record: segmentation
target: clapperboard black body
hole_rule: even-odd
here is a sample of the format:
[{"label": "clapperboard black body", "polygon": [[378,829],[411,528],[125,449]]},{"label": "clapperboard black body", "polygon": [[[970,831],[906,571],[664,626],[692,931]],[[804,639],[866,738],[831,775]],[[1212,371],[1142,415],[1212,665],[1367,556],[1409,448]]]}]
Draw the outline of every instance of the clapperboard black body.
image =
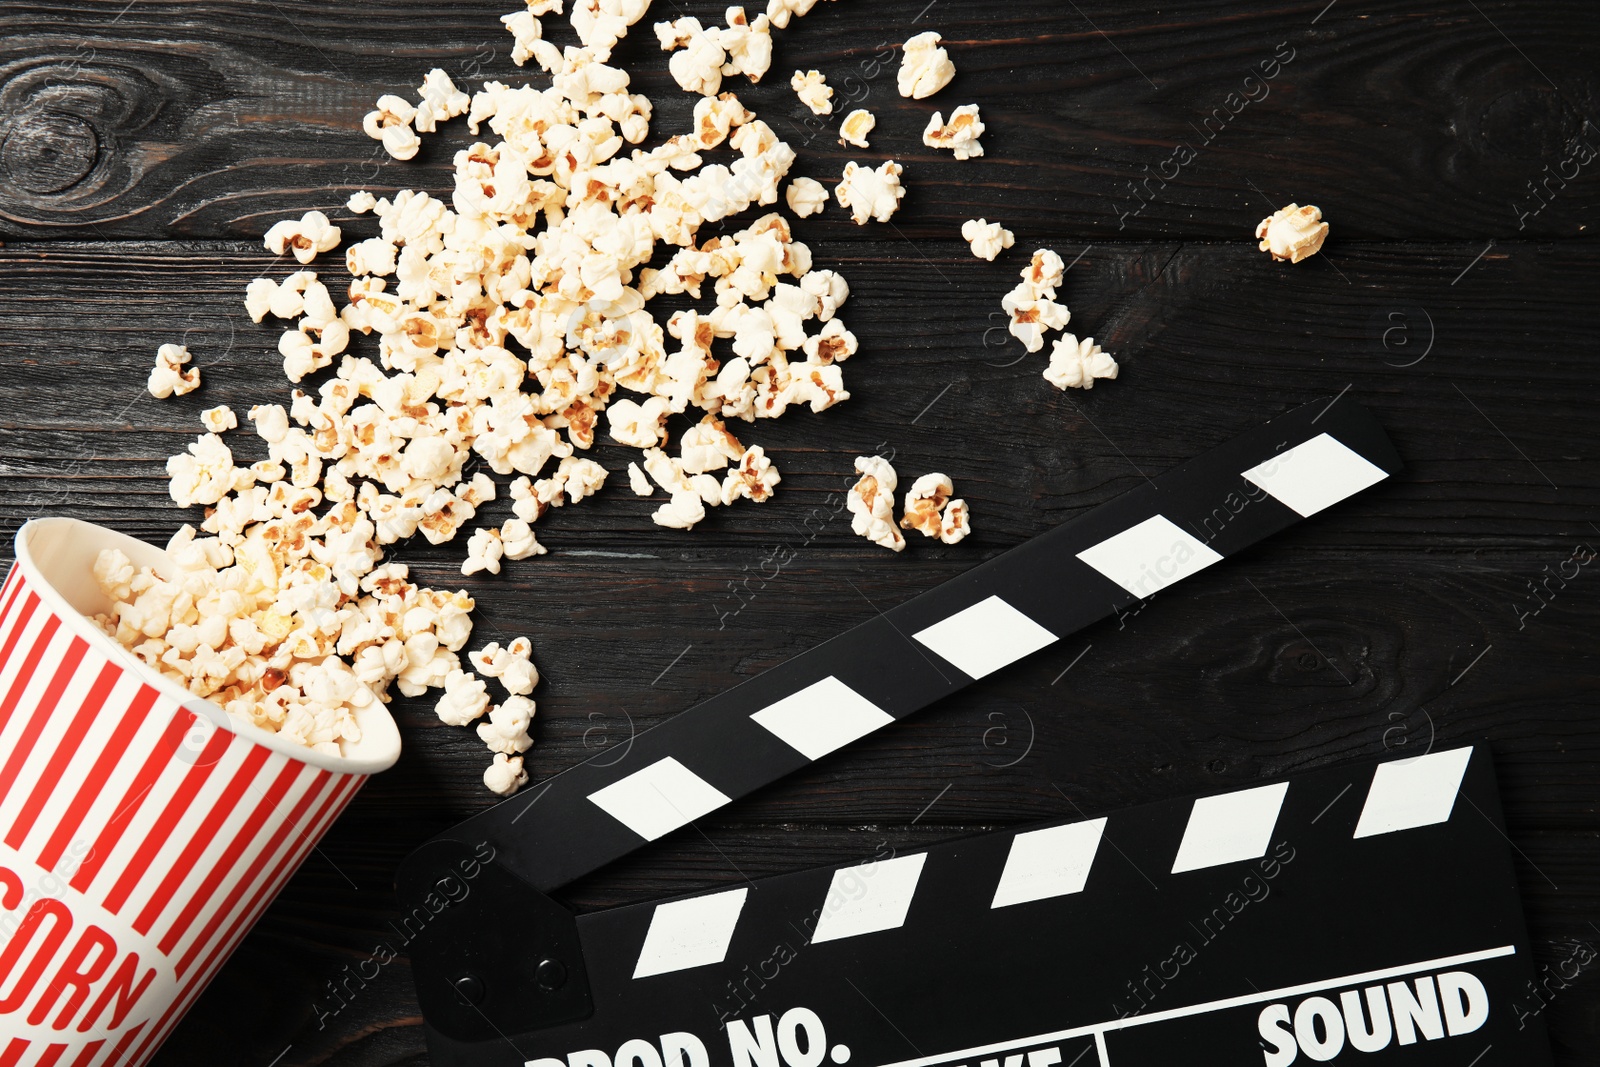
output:
[{"label": "clapperboard black body", "polygon": [[1056,1067],[1314,1063],[1541,1067],[1550,1063],[1543,1025],[1512,1010],[1533,974],[1487,750],[1460,748],[1382,764],[1329,769],[1214,796],[996,833],[902,854],[886,847],[860,862],[712,889],[680,898],[576,915],[545,894],[774,780],[1389,477],[1400,463],[1372,415],[1350,400],[1301,407],[639,736],[625,752],[573,768],[434,839],[406,860],[397,883],[403,904],[419,919],[412,959],[433,1062],[441,1067]]}]

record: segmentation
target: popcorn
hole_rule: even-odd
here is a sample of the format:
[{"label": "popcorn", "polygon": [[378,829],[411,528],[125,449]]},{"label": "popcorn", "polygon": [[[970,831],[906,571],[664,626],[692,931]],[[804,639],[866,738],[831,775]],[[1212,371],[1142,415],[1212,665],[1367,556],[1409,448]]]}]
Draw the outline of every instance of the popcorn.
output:
[{"label": "popcorn", "polygon": [[887,222],[894,215],[905,192],[900,182],[902,167],[891,159],[875,169],[860,166],[853,161],[847,163],[841,182],[835,191],[836,198],[841,206],[850,210],[854,221],[861,226],[872,220]]},{"label": "popcorn", "polygon": [[720,490],[721,503],[728,506],[741,497],[759,503],[769,499],[775,487],[781,480],[781,475],[766,456],[761,446],[751,446],[740,456],[737,465],[725,475]]},{"label": "popcorn", "polygon": [[168,459],[166,467],[169,478],[169,495],[181,508],[198,504],[215,504],[234,486],[239,477],[233,465],[231,451],[215,433],[206,433],[190,444],[186,453],[181,453]]},{"label": "popcorn", "polygon": [[1292,203],[1261,221],[1256,230],[1256,237],[1260,239],[1259,249],[1270,253],[1274,260],[1296,263],[1320,251],[1329,231],[1329,225],[1323,221],[1320,209],[1311,205],[1302,206]]},{"label": "popcorn", "polygon": [[504,557],[513,560],[521,560],[548,553],[547,549],[538,542],[529,523],[519,518],[513,518],[503,523],[499,531],[499,536]]},{"label": "popcorn", "polygon": [[190,360],[191,355],[185,345],[167,343],[160,346],[157,353],[156,363],[147,380],[147,390],[155,398],[164,399],[174,395],[185,395],[200,386],[200,373],[198,368],[183,369]]},{"label": "popcorn", "polygon": [[808,177],[796,177],[791,180],[786,190],[785,197],[789,208],[799,217],[804,218],[822,212],[828,200],[827,189],[820,183]]},{"label": "popcorn", "polygon": [[445,71],[440,68],[433,68],[428,72],[418,90],[421,99],[415,110],[412,126],[418,132],[435,132],[438,123],[466,114],[470,104],[470,97],[458,89]]},{"label": "popcorn", "polygon": [[939,533],[940,540],[946,544],[956,544],[971,533],[968,508],[964,500],[954,498],[945,505]]},{"label": "popcorn", "polygon": [[499,531],[491,528],[481,528],[474,531],[468,540],[466,560],[462,563],[461,572],[465,577],[484,571],[494,574],[500,573],[500,561],[504,554],[504,548]]},{"label": "popcorn", "polygon": [[[269,313],[280,319],[296,319],[305,312],[305,293],[316,282],[317,276],[315,272],[301,271],[290,275],[280,284],[266,278],[256,278],[247,286],[245,304],[247,311],[255,322],[260,322]],[[325,295],[327,290],[324,286],[321,291]]]},{"label": "popcorn", "polygon": [[654,489],[649,480],[640,468],[637,463],[630,462],[628,469],[629,484],[632,492],[637,496],[646,497],[653,495]]},{"label": "popcorn", "polygon": [[207,430],[210,434],[220,434],[225,431],[237,428],[238,424],[237,416],[230,407],[225,404],[204,410],[201,414],[201,420]]},{"label": "popcorn", "polygon": [[997,222],[989,223],[985,218],[964,221],[961,232],[962,236],[969,244],[975,256],[992,262],[1002,250],[1012,247],[1014,243],[1014,234]]},{"label": "popcorn", "polygon": [[904,516],[900,523],[902,528],[916,530],[929,537],[938,536],[941,522],[940,512],[953,493],[953,484],[947,475],[936,472],[918,478],[907,492],[904,499]]},{"label": "popcorn", "polygon": [[[419,136],[458,116],[480,140],[455,152],[451,195],[350,193],[346,209],[373,216],[377,234],[345,245],[340,283],[311,270],[252,281],[242,295],[252,320],[281,319],[284,375],[305,385],[281,404],[254,404],[247,413],[267,456],[239,467],[217,433],[237,428],[238,416],[223,407],[205,413],[207,433],[169,463],[170,493],[180,506],[205,505],[205,519],[168,547],[181,575],[169,582],[109,558],[96,571],[113,607],[98,623],[152,667],[243,720],[325,753],[358,739],[359,709],[432,690],[446,722],[487,721],[501,760],[493,785],[512,790],[523,780],[519,704],[509,700],[492,713],[482,678],[497,677],[513,697],[525,697],[538,681],[527,640],[493,674],[466,654],[474,602],[463,592],[421,588],[400,564],[381,564],[387,546],[417,535],[436,545],[467,531],[464,572],[477,573],[544,552],[532,530],[542,512],[598,493],[608,472],[585,454],[602,429],[647,451],[629,470],[631,488],[654,496],[651,479],[667,491],[655,521],[687,530],[713,507],[769,499],[781,477],[765,452],[730,433],[731,420],[777,417],[792,405],[820,410],[849,397],[840,366],[858,347],[837,314],[850,289],[835,271],[813,269],[811,251],[776,211],[702,237],[702,227],[778,201],[796,153],[721,84],[739,73],[756,81],[771,67],[771,25],[808,12],[816,0],[772,0],[768,14],[729,9],[725,26],[703,28],[689,19],[664,25],[676,75],[708,60],[692,126],[645,152],[653,105],[605,55],[645,8],[644,0],[579,0],[572,17],[583,46],[562,50],[545,41],[539,18],[561,8],[559,0],[534,0],[505,20],[517,41],[516,62],[534,59],[551,74],[544,87],[488,82],[469,95],[438,69],[423,78],[416,102],[384,95],[362,125],[396,157],[415,156]],[[303,262],[338,246],[337,226],[314,212],[275,227],[271,239]],[[488,472],[509,478],[513,518],[489,527],[482,511],[499,491]],[[668,292],[704,301],[657,324],[647,302]],[[862,178],[861,212],[892,215],[898,197],[871,204],[890,176]],[[821,184],[796,181],[786,194],[796,211],[827,199]],[[662,451],[668,414],[688,427],[672,457]],[[173,389],[199,376],[173,358]],[[707,165],[700,153],[725,146],[734,158]],[[371,352],[349,353],[353,332],[368,336]],[[711,355],[719,338],[734,351]]]},{"label": "popcorn", "polygon": [[767,15],[774,27],[782,29],[787,27],[792,17],[802,17],[810,12],[818,0],[768,0]]},{"label": "popcorn", "polygon": [[1115,379],[1118,375],[1119,367],[1113,357],[1103,351],[1091,337],[1080,340],[1072,333],[1064,333],[1053,345],[1049,365],[1042,376],[1059,389],[1075,388],[1092,389],[1095,379]]},{"label": "popcorn", "polygon": [[382,130],[380,138],[384,149],[392,158],[403,161],[409,160],[415,157],[420,147],[420,139],[410,125],[401,124],[386,127]]},{"label": "popcorn", "polygon": [[248,410],[247,416],[256,426],[256,434],[270,445],[281,443],[287,436],[289,428],[288,414],[281,405],[257,405]]},{"label": "popcorn", "polygon": [[1062,260],[1053,250],[1041,249],[1035,252],[1028,265],[1022,272],[1022,282],[1017,289],[1030,298],[1053,297],[1055,290],[1063,282],[1065,268]]},{"label": "popcorn", "polygon": [[318,254],[336,248],[341,238],[341,230],[330,223],[326,215],[319,211],[310,211],[298,220],[281,220],[267,230],[264,239],[265,248],[278,256],[291,251],[298,263],[307,264]]},{"label": "popcorn", "polygon": [[979,115],[979,107],[975,104],[959,107],[953,112],[949,124],[944,124],[941,112],[935,112],[923,134],[923,142],[926,146],[938,149],[947,148],[953,151],[956,159],[962,161],[983,156],[984,152],[979,139],[986,128]]},{"label": "popcorn", "polygon": [[824,366],[847,359],[858,351],[858,342],[854,334],[847,329],[841,320],[833,319],[823,326],[819,333],[806,339],[804,347],[808,362]]},{"label": "popcorn", "polygon": [[611,51],[632,25],[642,18],[649,6],[651,0],[574,0],[570,20],[584,46],[602,63],[609,60]]},{"label": "popcorn", "polygon": [[512,695],[525,695],[532,692],[539,682],[539,675],[531,660],[531,643],[526,637],[519,637],[506,647],[509,657],[498,676],[503,687]]},{"label": "popcorn", "polygon": [[721,44],[728,54],[729,62],[723,69],[724,76],[743,74],[752,82],[759,82],[770,67],[772,56],[772,45],[769,20],[765,14],[758,15],[754,23],[748,20],[742,7],[729,7],[725,17],[728,27],[721,35]]},{"label": "popcorn", "polygon": [[444,692],[434,707],[440,721],[452,726],[465,726],[480,718],[487,711],[489,703],[486,684],[473,674],[455,668],[448,672],[443,685]]},{"label": "popcorn", "polygon": [[896,552],[904,551],[905,541],[894,521],[894,492],[897,486],[897,478],[894,469],[887,460],[874,456],[855,459],[855,469],[862,476],[851,488],[847,497],[847,507],[852,517],[852,532]]},{"label": "popcorn", "polygon": [[1070,320],[1070,311],[1066,306],[1055,302],[1056,289],[1064,278],[1065,267],[1059,256],[1051,250],[1041,249],[1036,252],[1021,273],[1022,281],[1002,299],[1002,308],[1009,317],[1008,332],[1022,342],[1030,354],[1042,349],[1046,331],[1063,329]]},{"label": "popcorn", "polygon": [[[552,44],[542,40],[542,26],[537,16],[553,12],[560,13],[562,5],[560,0],[528,0],[526,9],[503,16],[500,20],[514,36],[515,42],[511,58],[518,67],[523,66],[529,58],[536,58],[543,69],[554,70],[561,65],[561,52]],[[476,133],[476,124],[471,124],[472,131]]]},{"label": "popcorn", "polygon": [[758,82],[770,67],[772,52],[769,17],[762,13],[751,23],[742,7],[728,7],[725,17],[728,26],[704,28],[697,18],[686,16],[670,22],[657,23],[654,28],[662,50],[676,53],[669,59],[669,71],[684,90],[714,97],[720,89],[722,77],[744,74],[753,82]]},{"label": "popcorn", "polygon": [[727,56],[714,29],[708,34],[697,18],[686,16],[670,22],[657,23],[654,28],[662,50],[676,52],[669,61],[669,71],[682,90],[713,96],[720,90],[723,69]]},{"label": "popcorn", "polygon": [[706,516],[704,500],[698,492],[692,489],[680,489],[672,492],[670,500],[658,508],[652,515],[652,521],[658,525],[669,528],[689,530]]},{"label": "popcorn", "polygon": [[840,144],[844,146],[869,147],[867,136],[876,125],[876,118],[872,113],[864,109],[857,109],[848,114],[841,125],[840,132]]},{"label": "popcorn", "polygon": [[[815,116],[829,116],[833,112],[832,98],[835,92],[826,83],[824,76],[817,69],[804,72],[796,70],[791,80],[791,87],[796,93],[801,102],[807,106]],[[782,24],[773,19],[773,24],[782,28]],[[787,9],[782,9],[787,17]]]},{"label": "popcorn", "polygon": [[381,142],[389,155],[400,160],[408,160],[414,157],[420,145],[420,141],[411,125],[417,114],[415,107],[403,98],[387,94],[379,97],[374,110],[367,113],[363,120],[363,130],[370,137]]},{"label": "popcorn", "polygon": [[485,786],[493,792],[503,797],[510,797],[529,781],[529,777],[523,768],[523,760],[521,756],[508,756],[503,753],[497,753],[490,767],[485,772],[483,778]]},{"label": "popcorn", "polygon": [[668,403],[661,397],[651,397],[642,404],[626,399],[613,402],[607,410],[608,429],[612,437],[621,444],[643,449],[652,448],[661,443],[665,435],[662,425],[669,411]]},{"label": "popcorn", "polygon": [[524,696],[512,696],[490,710],[487,722],[479,722],[476,728],[477,734],[492,752],[508,755],[518,755],[527,751],[534,744],[528,732],[535,710],[535,703]]},{"label": "popcorn", "polygon": [[955,544],[971,533],[968,509],[964,500],[952,498],[954,485],[946,475],[936,472],[920,477],[906,494],[904,516],[900,523],[901,528],[917,530],[927,537],[935,537],[947,544]]},{"label": "popcorn", "polygon": [[1030,300],[1014,291],[1003,299],[1002,308],[1009,315],[1008,330],[1011,335],[1021,341],[1029,353],[1038,352],[1043,346],[1045,333],[1050,330],[1060,330],[1070,322],[1070,312],[1068,308],[1046,297]]},{"label": "popcorn", "polygon": [[916,99],[924,99],[948,85],[956,72],[945,48],[939,47],[941,37],[937,32],[929,31],[914,36],[905,42],[901,66],[897,74],[898,90],[901,96]]},{"label": "popcorn", "polygon": [[695,426],[686,431],[680,441],[679,467],[684,472],[691,475],[723,470],[732,462],[742,460],[746,449],[726,428],[724,423],[709,413]]}]

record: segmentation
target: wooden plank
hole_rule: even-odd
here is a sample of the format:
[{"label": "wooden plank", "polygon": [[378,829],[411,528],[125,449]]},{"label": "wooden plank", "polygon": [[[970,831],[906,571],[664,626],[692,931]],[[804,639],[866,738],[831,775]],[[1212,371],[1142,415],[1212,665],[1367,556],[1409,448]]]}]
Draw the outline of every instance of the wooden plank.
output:
[{"label": "wooden plank", "polygon": [[[1040,378],[1045,355],[1028,356],[1005,332],[999,302],[1026,250],[986,265],[952,242],[907,244],[894,237],[840,247],[817,242],[818,263],[836,265],[854,284],[844,315],[863,347],[846,368],[852,399],[817,417],[803,411],[737,428],[773,454],[786,479],[772,504],[722,509],[691,535],[666,535],[648,519],[655,505],[615,486],[600,500],[553,512],[540,526],[556,555],[511,568],[513,575],[547,574],[566,550],[653,554],[683,577],[705,578],[718,552],[735,580],[761,562],[754,547],[810,540],[855,561],[876,560],[881,551],[851,536],[828,502],[850,483],[852,457],[887,445],[906,476],[942,468],[974,506],[976,536],[956,549],[918,545],[917,558],[947,560],[956,568],[1043,530],[1285,408],[1348,389],[1382,414],[1412,469],[1378,507],[1359,508],[1339,527],[1291,533],[1292,543],[1349,549],[1379,546],[1428,552],[1540,552],[1595,532],[1587,523],[1600,499],[1593,420],[1576,400],[1594,387],[1593,356],[1571,340],[1586,328],[1596,260],[1584,245],[1496,245],[1452,285],[1479,247],[1350,245],[1336,259],[1287,267],[1239,245],[1097,245],[1081,256],[1063,290],[1079,332],[1095,334],[1123,363],[1122,377],[1088,392],[1059,393]],[[225,401],[243,415],[253,403],[288,402],[271,324],[252,324],[239,303],[248,278],[286,270],[265,253],[230,245],[130,244],[112,247],[23,244],[0,249],[0,368],[26,401],[0,410],[0,538],[31,515],[66,508],[148,539],[164,539],[183,517],[165,498],[164,460],[200,431],[198,412]],[[157,401],[142,388],[160,342],[189,343],[206,384],[188,397]],[[459,560],[458,548],[407,550],[423,566]],[[595,455],[619,474],[634,451],[602,444]],[[229,439],[249,459],[263,453],[247,426]],[[376,354],[370,338],[358,338],[353,351]],[[1083,246],[1060,246],[1069,261]]]},{"label": "wooden plank", "polygon": [[[945,0],[920,19],[914,5],[826,4],[778,35],[772,74],[739,92],[802,150],[797,171],[832,180],[847,158],[902,160],[911,192],[896,225],[911,238],[952,237],[965,217],[1000,214],[1026,240],[1191,237],[1246,242],[1260,217],[1290,200],[1320,203],[1334,224],[1334,249],[1345,239],[1539,238],[1580,236],[1600,201],[1590,170],[1599,139],[1589,121],[1600,19],[1584,0],[1466,5],[1446,0],[1402,7],[1373,0],[1281,2],[1242,9],[1205,0],[1176,0],[1152,18],[1117,4],[1018,0],[1000,10],[978,0]],[[359,130],[361,116],[381,92],[410,92],[433,64],[474,88],[485,79],[543,79],[510,63],[511,40],[496,20],[511,4],[481,0],[449,5],[401,0],[350,8],[307,0],[98,1],[15,4],[0,13],[1,235],[113,238],[257,236],[278,216],[335,206],[353,189],[448,188],[449,156],[471,139],[458,122],[410,164],[391,163]],[[961,71],[952,86],[927,102],[900,99],[881,55],[926,27],[943,32]],[[812,119],[786,85],[793,68],[824,70],[845,102],[868,107],[881,119],[869,151],[844,151],[831,124]],[[657,105],[659,131],[682,128],[694,99],[675,88],[648,28],[640,28],[616,53]],[[976,101],[985,109],[987,157],[961,164],[920,144],[930,112]],[[855,229],[834,210],[819,230],[841,240]],[[564,45],[573,38],[563,19],[545,19],[549,37]],[[702,18],[721,18],[719,3],[689,5]]]}]

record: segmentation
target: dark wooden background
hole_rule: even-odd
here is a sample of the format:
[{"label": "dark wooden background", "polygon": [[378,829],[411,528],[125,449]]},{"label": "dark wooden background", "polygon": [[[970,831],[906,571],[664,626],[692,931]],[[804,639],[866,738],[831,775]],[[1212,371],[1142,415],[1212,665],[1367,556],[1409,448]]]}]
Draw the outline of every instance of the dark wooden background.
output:
[{"label": "dark wooden background", "polygon": [[[1538,959],[1557,969],[1600,942],[1600,731],[1595,720],[1600,574],[1588,566],[1536,614],[1528,585],[1600,537],[1594,398],[1599,162],[1573,163],[1600,146],[1600,12],[1590,0],[1117,4],[1106,0],[839,0],[778,34],[772,75],[741,94],[800,150],[796,171],[832,182],[848,155],[804,122],[786,73],[814,66],[880,117],[866,158],[902,160],[910,193],[893,224],[856,229],[835,206],[796,230],[854,289],[844,317],[861,339],[844,406],[739,429],[775,457],[785,477],[775,501],[721,510],[691,535],[662,530],[621,484],[540,524],[550,554],[479,581],[452,573],[462,548],[405,547],[417,575],[476,594],[482,638],[529,633],[543,674],[533,775],[544,777],[1123,490],[1280,410],[1347,389],[1382,415],[1410,467],[1403,477],[1159,598],[1135,618],[1104,624],[703,823],[706,836],[677,834],[571,890],[585,908],[865,855],[882,839],[906,847],[986,828],[1248,784],[1264,776],[1449,742],[1493,743]],[[0,16],[0,534],[41,513],[72,514],[159,541],[188,518],[166,498],[162,462],[198,432],[202,407],[283,399],[273,328],[251,324],[240,303],[249,278],[286,272],[259,245],[270,222],[317,205],[340,220],[350,190],[445,189],[450,154],[469,139],[456,122],[410,165],[387,161],[357,127],[376,94],[411,90],[434,64],[466,84],[519,77],[497,18],[513,1],[2,0]],[[409,848],[494,799],[480,787],[483,747],[415,702],[396,702],[405,756],[367,788],[161,1053],[161,1064],[423,1064],[427,1055],[403,959],[320,1029],[312,1006],[324,984],[371,952],[391,915],[390,874]],[[852,537],[840,518],[811,540],[802,523],[848,482],[852,456],[893,447],[903,478],[946,470],[972,506],[975,535],[955,548],[920,542],[897,558]],[[1058,394],[1003,330],[998,305],[1027,252],[1045,245],[1075,262],[1064,289],[1075,327],[1118,355],[1123,377],[1086,393]],[[935,100],[904,102],[872,55],[926,27],[943,32],[961,73]],[[1290,200],[1320,204],[1333,226],[1326,253],[1296,267],[1271,263],[1250,238],[1260,217]],[[1561,1064],[1600,1064],[1600,978],[1584,972],[1547,1007]],[[617,53],[657,104],[657,131],[682,127],[693,101],[673,87],[646,24]],[[988,157],[960,164],[919,144],[929,111],[980,102]],[[142,389],[157,344],[184,340],[206,382],[187,399],[154,401]],[[1207,144],[1195,129],[1267,59],[1292,48],[1294,59]],[[980,213],[1014,228],[1020,246],[993,266],[971,258],[956,231]],[[1198,155],[1138,213],[1128,183],[1154,173],[1183,141]],[[770,580],[761,565],[782,544],[796,559]],[[1399,892],[1389,922],[1430,906]],[[722,4],[683,0],[690,13],[719,18]],[[598,448],[620,471],[625,450]]]}]

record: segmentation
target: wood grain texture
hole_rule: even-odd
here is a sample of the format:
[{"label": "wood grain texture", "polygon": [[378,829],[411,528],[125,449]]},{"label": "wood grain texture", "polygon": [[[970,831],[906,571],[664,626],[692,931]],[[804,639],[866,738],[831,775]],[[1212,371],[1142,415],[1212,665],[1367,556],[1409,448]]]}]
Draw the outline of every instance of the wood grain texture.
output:
[{"label": "wood grain texture", "polygon": [[[780,73],[814,66],[880,117],[867,158],[901,158],[911,190],[894,227],[854,228],[834,209],[795,228],[854,288],[843,314],[863,348],[845,368],[852,399],[829,412],[737,427],[776,458],[785,478],[773,502],[721,510],[691,535],[660,530],[622,485],[540,521],[551,554],[482,580],[458,575],[461,546],[406,545],[398,554],[427,582],[472,590],[483,640],[529,633],[542,670],[534,775],[551,775],[1288,407],[1347,389],[1381,415],[1409,466],[1395,481],[900,725],[569,888],[575,906],[596,908],[1005,826],[1252,783],[1263,776],[1466,740],[1493,745],[1539,961],[1552,966],[1600,940],[1600,733],[1595,726],[1600,578],[1586,569],[1541,608],[1528,589],[1581,543],[1600,544],[1592,314],[1600,256],[1586,229],[1600,200],[1592,167],[1552,190],[1540,211],[1526,185],[1591,141],[1600,17],[1589,3],[1172,2],[1157,9],[1023,0],[1000,9],[963,0],[905,3],[839,0],[780,34],[772,77],[741,93],[801,148],[797,172],[832,180],[847,157],[830,131],[808,127]],[[338,217],[349,189],[442,188],[459,122],[407,166],[375,156],[358,120],[377,93],[411,88],[435,64],[467,83],[519,77],[496,17],[516,4],[390,0],[344,7],[293,0],[32,0],[0,7],[0,548],[29,516],[69,513],[159,541],[188,517],[166,497],[163,461],[200,431],[199,410],[285,399],[273,328],[251,323],[240,302],[248,279],[290,269],[260,249],[259,235],[274,219],[318,205]],[[423,1065],[427,1060],[405,960],[387,967],[343,1012],[318,1019],[323,988],[392,937],[391,872],[409,848],[494,799],[481,789],[482,746],[416,701],[396,701],[406,753],[360,796],[158,1057],[161,1065]],[[975,535],[960,547],[918,544],[897,558],[852,537],[828,500],[847,486],[852,457],[891,447],[903,477],[944,469],[973,506]],[[1088,393],[1058,394],[1004,331],[998,303],[1028,251],[1041,245],[1074,262],[1064,291],[1078,333],[1093,333],[1122,361],[1123,376]],[[872,54],[924,27],[943,32],[962,73],[935,101],[903,102]],[[1335,227],[1326,253],[1291,269],[1256,252],[1248,235],[1261,215],[1290,198],[1322,204]],[[1600,979],[1587,970],[1548,1009],[1562,1065],[1600,1064]],[[960,165],[920,147],[927,113],[971,100],[983,104],[989,157]],[[643,33],[618,50],[670,131],[693,104],[666,81],[664,56]],[[156,402],[142,390],[156,345],[187,342],[206,381],[191,397]],[[1283,41],[1295,57],[1203,146],[1205,120]],[[973,260],[954,231],[978,213],[1008,222],[1020,245],[994,265]],[[1157,170],[1184,139],[1198,154],[1140,210],[1128,186]],[[595,456],[619,472],[630,452],[602,444]],[[1429,904],[1398,895],[1392,921]],[[259,441],[232,433],[237,451],[254,459]],[[372,220],[337,219],[359,238]]]},{"label": "wood grain texture", "polygon": [[[1321,204],[1343,239],[1584,237],[1600,200],[1592,164],[1570,162],[1583,145],[1600,152],[1594,53],[1600,38],[1587,0],[1397,5],[1379,0],[1280,2],[1243,7],[1214,0],[1178,0],[1153,13],[1114,5],[1021,0],[1000,7],[971,0],[942,0],[914,27],[912,4],[827,3],[777,36],[773,74],[739,93],[801,149],[800,172],[833,179],[847,158],[899,158],[914,190],[897,225],[912,237],[953,236],[962,219],[985,213],[1021,226],[1093,239],[1168,237],[1246,238],[1262,215],[1291,200]],[[485,0],[445,5],[416,0],[331,5],[308,0],[53,0],[0,8],[0,235],[98,238],[255,236],[282,214],[335,205],[356,188],[439,187],[465,134],[459,122],[410,164],[391,163],[358,126],[380,92],[410,92],[428,66],[439,65],[468,86],[531,76],[510,63],[510,38],[495,21],[508,5]],[[958,59],[958,79],[934,101],[902,101],[879,55],[925,25],[941,31]],[[835,122],[814,120],[786,85],[792,69],[823,69],[845,100],[879,113],[871,150],[847,152],[836,144]],[[682,128],[692,102],[666,76],[666,58],[647,31],[626,40],[616,55],[658,105],[658,131]],[[985,160],[961,164],[920,144],[931,111],[977,101],[990,128]],[[567,44],[572,31],[559,19],[546,19],[552,39]],[[694,13],[720,18],[719,5],[700,2]],[[836,217],[824,225],[837,237],[850,225]]]}]

